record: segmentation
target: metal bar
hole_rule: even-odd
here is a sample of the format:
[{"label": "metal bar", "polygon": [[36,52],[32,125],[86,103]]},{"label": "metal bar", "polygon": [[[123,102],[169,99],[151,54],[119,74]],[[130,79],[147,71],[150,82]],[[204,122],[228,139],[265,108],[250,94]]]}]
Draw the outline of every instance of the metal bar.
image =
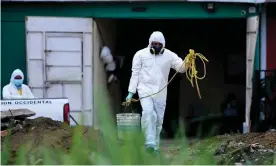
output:
[{"label": "metal bar", "polygon": [[86,112],[91,112],[91,110],[70,110],[70,112],[81,112],[79,113]]},{"label": "metal bar", "polygon": [[79,68],[83,66],[70,65],[46,65],[46,67],[61,67],[59,68],[68,67],[73,67],[77,68],[78,67]]},{"label": "metal bar", "polygon": [[48,95],[46,91],[47,77],[47,71],[46,67],[47,61],[46,55],[47,57],[47,52],[44,51],[47,49],[47,43],[46,39],[47,40],[46,34],[47,33],[43,32],[43,43],[44,49],[42,50],[43,52],[43,56],[44,54],[43,59],[43,79],[45,80],[43,80],[45,88],[43,90],[43,95],[44,97],[48,97]]},{"label": "metal bar", "polygon": [[29,59],[27,60],[38,61],[43,61],[43,59]]},{"label": "metal bar", "polygon": [[69,114],[70,118],[78,125],[79,125],[77,121],[73,118],[74,117]]},{"label": "metal bar", "polygon": [[254,71],[267,72],[275,72],[276,70],[256,70]]},{"label": "metal bar", "polygon": [[[52,97],[48,98],[41,98],[27,99],[19,99],[22,100],[33,100],[31,101],[36,100],[45,100],[58,99],[69,99],[66,97]],[[15,101],[13,100],[4,100],[7,101]]]},{"label": "metal bar", "polygon": [[50,80],[46,81],[46,83],[53,84],[81,84],[81,81],[48,81]]},{"label": "metal bar", "polygon": [[45,52],[51,52],[49,53],[58,52],[62,52],[69,53],[67,52],[79,53],[82,51],[80,50],[47,50],[46,48]]},{"label": "metal bar", "polygon": [[83,111],[84,107],[84,82],[83,84],[84,80],[83,76],[84,70],[84,65],[83,67],[84,61],[83,63],[84,59],[84,55],[83,51],[84,47],[83,49],[84,45],[83,42],[84,38],[84,34],[82,33],[81,48],[81,97],[80,95],[81,99],[81,108]]},{"label": "metal bar", "polygon": [[[42,31],[30,31],[26,30],[27,35],[29,33],[45,33]],[[27,19],[27,21],[28,21],[28,20]]]},{"label": "metal bar", "polygon": [[44,89],[44,87],[36,87],[30,86],[31,89]]},{"label": "metal bar", "polygon": [[80,37],[81,39],[81,36],[82,32],[61,32],[51,31],[47,31],[47,37]]}]

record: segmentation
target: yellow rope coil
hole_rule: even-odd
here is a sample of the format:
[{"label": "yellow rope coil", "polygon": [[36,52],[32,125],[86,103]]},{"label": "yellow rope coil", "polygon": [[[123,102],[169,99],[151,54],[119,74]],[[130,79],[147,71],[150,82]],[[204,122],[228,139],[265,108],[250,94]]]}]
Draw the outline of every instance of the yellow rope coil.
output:
[{"label": "yellow rope coil", "polygon": [[[201,97],[201,95],[200,90],[198,84],[198,80],[201,80],[205,78],[206,74],[206,66],[205,61],[208,62],[209,62],[207,58],[205,58],[202,54],[198,53],[195,53],[195,51],[191,49],[190,48],[189,53],[185,58],[184,60],[186,72],[186,76],[187,78],[190,82],[193,88],[194,86],[194,82],[195,82],[197,90],[200,99]],[[204,69],[204,73],[202,77],[200,77],[198,76],[198,72],[196,68],[196,64],[195,61],[197,57],[202,61]]]},{"label": "yellow rope coil", "polygon": [[[193,87],[194,87],[194,83],[195,82],[199,98],[201,98],[200,90],[198,84],[198,79],[201,80],[205,78],[206,74],[206,66],[205,62],[209,62],[207,58],[205,58],[202,54],[198,53],[194,53],[196,52],[192,49],[190,49],[189,52],[185,58],[183,63],[181,66],[168,82],[162,89],[155,93],[151,94],[147,96],[142,97],[138,99],[133,99],[133,98],[130,100],[122,103],[122,105],[127,106],[132,102],[137,102],[142,99],[145,98],[155,95],[159,93],[165,89],[171,82],[174,78],[181,70],[183,67],[184,66],[186,72],[186,76],[187,78],[190,82],[192,86]],[[204,73],[202,77],[200,77],[198,76],[198,72],[196,68],[196,64],[195,61],[197,57],[202,61],[204,68]],[[192,81],[194,80],[194,82]]]}]

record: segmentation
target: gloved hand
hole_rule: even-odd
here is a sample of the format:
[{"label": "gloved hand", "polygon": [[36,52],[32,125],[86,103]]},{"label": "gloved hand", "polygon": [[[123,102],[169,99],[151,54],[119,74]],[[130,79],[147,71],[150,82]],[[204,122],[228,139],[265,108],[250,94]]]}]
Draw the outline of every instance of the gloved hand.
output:
[{"label": "gloved hand", "polygon": [[126,96],[126,101],[131,101],[132,97],[133,97],[133,93],[129,92],[127,98]]}]

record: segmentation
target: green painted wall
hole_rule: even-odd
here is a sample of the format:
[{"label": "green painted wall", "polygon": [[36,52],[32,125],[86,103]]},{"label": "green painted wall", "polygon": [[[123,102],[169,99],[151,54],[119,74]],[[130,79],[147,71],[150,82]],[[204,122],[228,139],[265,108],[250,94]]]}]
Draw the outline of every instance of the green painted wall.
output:
[{"label": "green painted wall", "polygon": [[[139,18],[152,19],[175,18],[196,19],[203,18],[207,19],[212,18],[243,18],[248,16],[242,15],[241,12],[243,10],[247,11],[248,7],[248,4],[233,4],[221,3],[216,6],[217,9],[215,13],[208,13],[203,7],[202,3],[194,3],[176,2],[174,3],[143,3],[138,4],[128,3],[105,4],[85,3],[30,3],[2,3],[1,14],[1,49],[1,89],[5,84],[9,83],[11,73],[14,69],[19,68],[26,74],[26,53],[25,30],[25,16],[53,16],[76,17],[112,18]],[[147,12],[133,12],[131,7],[138,7],[142,6],[147,8]]]},{"label": "green painted wall", "polygon": [[[1,25],[1,91],[3,87],[3,86],[9,83],[10,81],[10,77],[12,72],[17,68],[21,69],[24,73],[25,75],[26,71],[26,64],[25,33],[25,25],[23,21],[19,22],[3,22],[2,20]],[[24,82],[26,83],[26,78]]]}]

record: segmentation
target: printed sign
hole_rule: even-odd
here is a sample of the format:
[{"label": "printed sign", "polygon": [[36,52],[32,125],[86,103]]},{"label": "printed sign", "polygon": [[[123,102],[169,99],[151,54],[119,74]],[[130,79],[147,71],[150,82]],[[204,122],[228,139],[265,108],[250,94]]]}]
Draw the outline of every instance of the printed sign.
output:
[{"label": "printed sign", "polygon": [[1,105],[28,105],[32,104],[30,105],[34,104],[32,105],[37,104],[51,104],[53,103],[49,100],[16,100],[14,101],[10,100],[6,101],[2,100],[1,103]]}]

